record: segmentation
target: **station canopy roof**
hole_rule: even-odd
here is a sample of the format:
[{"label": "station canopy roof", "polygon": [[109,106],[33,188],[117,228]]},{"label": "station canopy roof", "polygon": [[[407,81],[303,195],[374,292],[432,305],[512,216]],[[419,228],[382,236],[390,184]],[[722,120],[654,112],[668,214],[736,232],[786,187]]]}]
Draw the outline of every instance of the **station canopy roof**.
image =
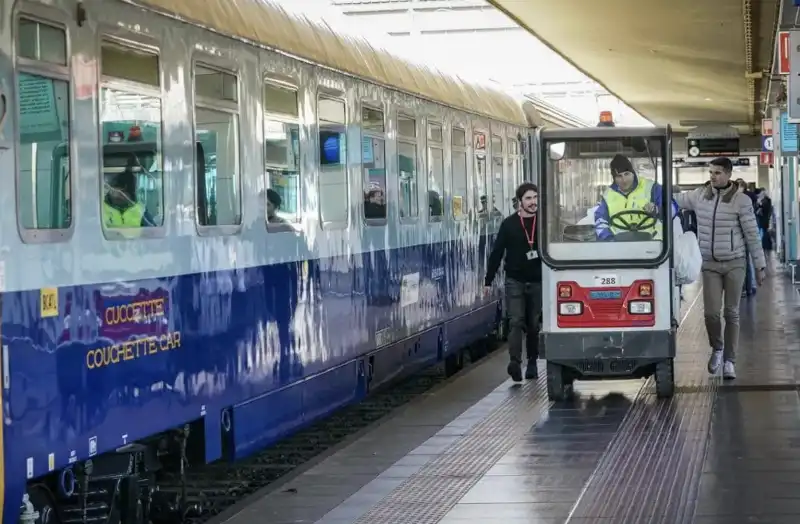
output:
[{"label": "station canopy roof", "polygon": [[672,124],[675,129],[684,130],[699,125],[724,124],[736,126],[741,132],[749,133],[759,128],[771,70],[775,36],[780,7],[780,0],[604,0],[594,1],[572,0],[557,2],[550,0],[488,0],[494,5],[577,67],[656,125]]}]

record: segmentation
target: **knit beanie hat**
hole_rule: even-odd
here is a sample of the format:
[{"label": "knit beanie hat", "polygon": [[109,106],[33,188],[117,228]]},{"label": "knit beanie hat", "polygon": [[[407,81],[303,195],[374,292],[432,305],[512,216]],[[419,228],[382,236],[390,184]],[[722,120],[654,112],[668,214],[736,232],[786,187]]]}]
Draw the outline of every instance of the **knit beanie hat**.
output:
[{"label": "knit beanie hat", "polygon": [[635,173],[633,166],[630,160],[625,156],[621,154],[616,154],[610,163],[610,169],[613,176],[626,172]]}]

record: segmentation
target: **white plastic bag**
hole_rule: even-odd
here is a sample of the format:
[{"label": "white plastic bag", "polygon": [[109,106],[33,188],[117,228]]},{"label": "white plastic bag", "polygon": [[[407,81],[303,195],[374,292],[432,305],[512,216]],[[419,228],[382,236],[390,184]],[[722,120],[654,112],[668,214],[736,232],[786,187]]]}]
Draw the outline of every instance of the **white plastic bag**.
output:
[{"label": "white plastic bag", "polygon": [[579,221],[576,225],[586,225],[595,224],[595,212],[599,206],[594,206],[587,211],[587,215]]},{"label": "white plastic bag", "polygon": [[676,217],[673,222],[673,227],[674,265],[676,280],[675,285],[685,285],[695,282],[700,276],[702,264],[702,257],[697,238],[693,232],[684,232],[679,218]]}]

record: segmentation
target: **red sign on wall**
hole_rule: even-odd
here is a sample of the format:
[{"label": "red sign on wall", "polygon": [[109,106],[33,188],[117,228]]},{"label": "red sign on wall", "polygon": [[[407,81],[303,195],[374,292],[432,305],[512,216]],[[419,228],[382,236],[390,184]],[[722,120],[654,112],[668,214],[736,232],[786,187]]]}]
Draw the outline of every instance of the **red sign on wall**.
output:
[{"label": "red sign on wall", "polygon": [[773,122],[771,118],[763,118],[762,121],[762,128],[761,132],[762,136],[766,136],[768,137],[773,135]]},{"label": "red sign on wall", "polygon": [[768,166],[773,164],[773,152],[761,152],[760,155],[760,164],[763,165]]},{"label": "red sign on wall", "polygon": [[791,67],[790,60],[790,35],[788,31],[781,31],[778,35],[778,63],[779,69],[778,73],[784,75],[789,75]]}]

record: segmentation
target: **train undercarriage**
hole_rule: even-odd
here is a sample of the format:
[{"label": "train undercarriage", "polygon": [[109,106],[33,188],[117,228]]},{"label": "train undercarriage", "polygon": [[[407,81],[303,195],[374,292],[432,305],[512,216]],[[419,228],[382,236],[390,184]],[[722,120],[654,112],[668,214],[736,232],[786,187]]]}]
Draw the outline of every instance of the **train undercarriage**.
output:
[{"label": "train undercarriage", "polygon": [[192,438],[192,434],[202,436],[202,421],[198,420],[179,429],[171,430],[143,441],[126,445],[114,451],[97,456],[36,480],[28,484],[27,500],[21,507],[20,524],[143,524],[170,524],[189,521],[200,516],[203,511],[202,494],[189,488],[187,481],[188,465],[204,463],[202,438]]}]

